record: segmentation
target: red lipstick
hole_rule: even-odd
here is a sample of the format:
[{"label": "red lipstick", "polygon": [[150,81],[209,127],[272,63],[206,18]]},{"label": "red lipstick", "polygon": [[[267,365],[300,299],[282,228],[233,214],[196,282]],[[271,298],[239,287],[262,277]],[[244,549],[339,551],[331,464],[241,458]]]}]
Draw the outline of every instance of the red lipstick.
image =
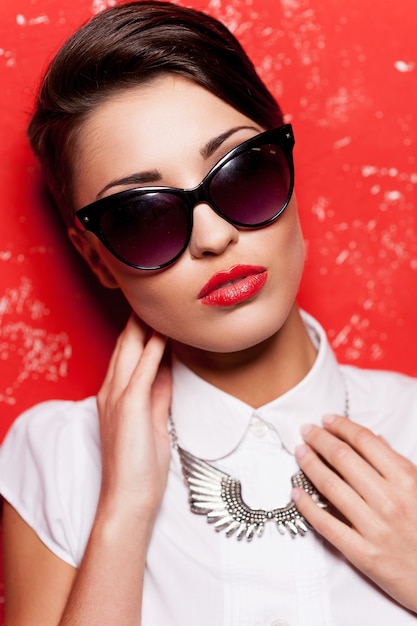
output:
[{"label": "red lipstick", "polygon": [[253,298],[265,285],[268,276],[266,268],[261,266],[237,265],[232,267],[228,270],[219,272],[212,276],[199,292],[198,297],[203,304],[223,307],[232,306]]}]

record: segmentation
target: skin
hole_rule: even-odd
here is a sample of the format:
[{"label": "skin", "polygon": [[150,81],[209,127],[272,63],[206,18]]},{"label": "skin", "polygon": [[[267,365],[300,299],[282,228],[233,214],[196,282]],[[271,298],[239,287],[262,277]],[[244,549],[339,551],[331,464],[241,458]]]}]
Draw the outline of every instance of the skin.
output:
[{"label": "skin", "polygon": [[[165,487],[170,457],[170,445],[166,428],[171,392],[170,371],[163,358],[167,338],[177,356],[206,380],[256,408],[291,389],[310,369],[317,354],[303,325],[295,302],[305,254],[294,198],[282,216],[270,227],[249,231],[239,230],[216,215],[208,205],[200,204],[194,209],[194,227],[189,247],[175,265],[157,273],[134,270],[116,260],[93,235],[73,227],[68,234],[104,285],[121,288],[134,312],[118,341],[97,399],[100,425],[103,471],[98,510],[87,549],[78,571],[54,556],[6,502],[4,514],[6,594],[7,598],[6,626],[114,624],[139,625],[147,547]],[[74,191],[78,209],[99,197],[138,185],[114,182],[131,175],[158,172],[156,184],[193,188],[227,151],[264,129],[203,89],[184,79],[167,75],[143,86],[117,94],[95,111],[80,130]],[[339,428],[339,418],[322,429],[315,427],[305,432],[308,448],[297,450],[300,465],[329,500],[340,506],[338,493],[343,493],[346,510],[361,497],[362,484],[350,479],[355,467],[368,472],[367,494],[381,493],[379,468],[389,461],[408,485],[402,500],[404,510],[413,486],[409,474],[417,481],[417,470],[374,436],[355,424]],[[301,511],[319,532],[344,553],[355,565],[408,608],[417,609],[406,584],[386,578],[385,565],[395,566],[396,550],[417,550],[412,518],[409,522],[407,541],[380,545],[374,559],[369,558],[374,540],[355,519],[351,528],[314,506],[304,492],[295,492]],[[266,285],[254,298],[231,308],[206,307],[196,296],[212,275],[240,263],[265,266],[269,275]],[[382,502],[376,495],[360,513],[365,518],[367,512],[381,528]],[[203,147],[224,134],[211,155],[202,154]],[[412,563],[401,574],[417,584]],[[336,467],[341,479],[320,460],[318,454]],[[393,517],[384,520],[386,535]],[[336,449],[342,447],[349,463]],[[357,532],[353,540],[346,534]]]},{"label": "skin", "polygon": [[[385,440],[342,416],[330,415],[323,417],[323,428],[307,424],[301,429],[306,444],[296,448],[296,456],[301,467],[321,492],[342,514],[346,521],[341,521],[316,506],[304,491],[298,489],[294,490],[293,497],[300,511],[321,535],[329,541],[360,570],[383,590],[413,612],[417,612],[417,572],[416,565],[417,543],[415,532],[417,521],[417,468],[412,462],[393,451]],[[335,471],[329,468],[324,459]]]}]

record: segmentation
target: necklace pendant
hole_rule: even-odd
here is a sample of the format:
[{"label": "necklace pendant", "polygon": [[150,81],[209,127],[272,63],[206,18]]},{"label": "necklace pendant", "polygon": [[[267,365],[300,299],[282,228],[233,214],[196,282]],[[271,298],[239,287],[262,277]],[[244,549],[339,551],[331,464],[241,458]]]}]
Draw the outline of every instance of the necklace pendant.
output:
[{"label": "necklace pendant", "polygon": [[[212,524],[217,532],[224,531],[227,537],[235,535],[238,540],[245,539],[250,542],[255,536],[262,537],[267,522],[274,521],[280,534],[288,534],[292,537],[305,534],[309,528],[309,524],[300,513],[293,501],[283,507],[276,508],[269,511],[262,509],[254,509],[248,506],[242,498],[240,481],[225,473],[177,446],[184,477],[188,487],[191,512],[202,515],[206,515],[207,521]],[[292,487],[301,487],[315,500],[317,505],[323,507],[327,506],[309,479],[300,469],[291,479]]]}]

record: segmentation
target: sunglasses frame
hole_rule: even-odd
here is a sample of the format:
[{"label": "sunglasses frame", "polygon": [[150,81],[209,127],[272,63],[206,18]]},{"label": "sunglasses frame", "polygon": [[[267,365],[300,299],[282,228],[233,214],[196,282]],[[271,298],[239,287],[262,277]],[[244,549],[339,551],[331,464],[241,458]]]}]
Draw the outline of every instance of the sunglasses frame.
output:
[{"label": "sunglasses frame", "polygon": [[[145,270],[158,270],[172,265],[184,252],[188,246],[192,234],[193,220],[193,211],[196,205],[204,202],[209,205],[216,214],[229,223],[240,228],[251,229],[261,228],[272,223],[281,215],[288,205],[292,197],[294,186],[294,167],[292,150],[295,142],[291,124],[286,124],[276,128],[265,131],[243,142],[231,150],[215,164],[196,187],[189,189],[162,186],[134,188],[112,194],[96,201],[76,211],[75,215],[78,223],[82,229],[93,233],[113,256],[123,263],[136,269]],[[170,260],[159,265],[147,266],[137,265],[122,257],[111,245],[102,231],[100,223],[101,216],[114,206],[118,201],[153,193],[170,194],[180,197],[188,211],[187,218],[188,224],[187,237],[183,246],[176,256]],[[282,150],[289,168],[290,180],[289,189],[285,203],[272,217],[259,223],[247,225],[230,218],[219,209],[211,198],[210,191],[210,185],[213,178],[227,163],[248,150],[267,145],[278,145]]]}]

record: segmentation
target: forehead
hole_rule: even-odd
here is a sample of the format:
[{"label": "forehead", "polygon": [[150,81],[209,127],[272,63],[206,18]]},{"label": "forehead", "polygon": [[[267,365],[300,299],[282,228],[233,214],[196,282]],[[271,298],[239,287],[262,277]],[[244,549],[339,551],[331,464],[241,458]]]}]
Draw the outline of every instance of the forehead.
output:
[{"label": "forehead", "polygon": [[212,133],[230,119],[234,121],[238,117],[248,119],[231,106],[195,82],[174,74],[164,74],[142,85],[117,92],[100,105],[89,115],[84,123],[81,133],[81,138],[97,136],[102,132],[101,142],[107,138],[112,139],[119,134],[129,134],[133,127],[141,132],[141,140],[157,139],[164,130],[167,138],[180,131],[185,140],[190,133],[197,137],[207,129],[207,133]]},{"label": "forehead", "polygon": [[180,160],[184,167],[193,165],[188,159],[195,161],[201,148],[210,140],[234,126],[254,122],[199,85],[185,78],[169,74],[157,78],[143,85],[116,93],[95,109],[84,122],[78,135],[75,159],[74,186],[77,202],[84,203],[84,199],[79,199],[79,189],[87,183],[100,188],[117,176],[124,176],[133,171],[152,169],[172,169],[174,163]]}]

